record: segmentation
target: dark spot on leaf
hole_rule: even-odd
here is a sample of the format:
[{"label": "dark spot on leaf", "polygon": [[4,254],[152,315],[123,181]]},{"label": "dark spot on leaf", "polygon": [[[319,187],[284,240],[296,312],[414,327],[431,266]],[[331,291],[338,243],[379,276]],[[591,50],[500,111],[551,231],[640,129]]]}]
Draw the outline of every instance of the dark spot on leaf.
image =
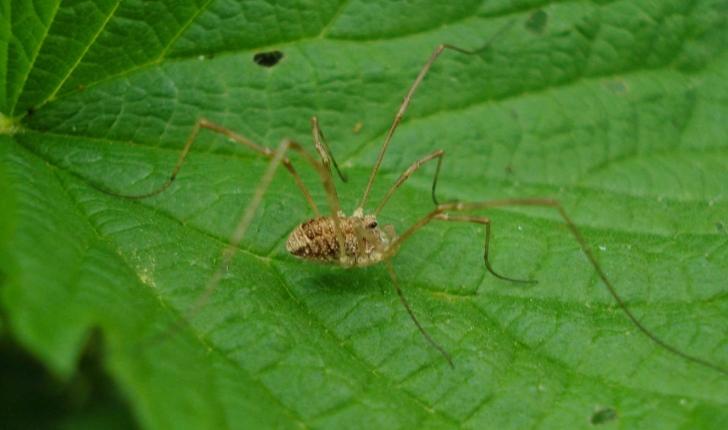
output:
[{"label": "dark spot on leaf", "polygon": [[542,10],[537,10],[531,14],[524,24],[525,28],[533,33],[541,35],[544,31],[547,25],[548,17],[547,13]]},{"label": "dark spot on leaf", "polygon": [[30,116],[34,115],[35,111],[35,107],[30,107],[27,111],[27,115]]},{"label": "dark spot on leaf", "polygon": [[603,84],[604,88],[609,91],[616,94],[625,94],[629,93],[629,88],[626,82],[619,80],[609,81]]},{"label": "dark spot on leaf", "polygon": [[592,415],[589,422],[593,425],[598,425],[605,424],[611,421],[618,419],[618,415],[616,410],[611,408],[600,408],[599,410],[595,411]]},{"label": "dark spot on leaf", "polygon": [[726,228],[723,222],[717,221],[715,224],[716,229],[718,233],[727,234]]},{"label": "dark spot on leaf", "polygon": [[268,52],[263,52],[255,54],[253,59],[255,63],[261,66],[266,67],[272,67],[276,65],[284,56],[282,52],[278,51],[272,51]]},{"label": "dark spot on leaf", "polygon": [[578,33],[582,35],[585,39],[590,40],[595,39],[600,29],[601,23],[601,19],[594,14],[584,15],[583,19],[576,23],[575,28]]},{"label": "dark spot on leaf", "polygon": [[77,91],[81,91],[85,88],[83,84],[80,84],[79,86],[78,84]]}]

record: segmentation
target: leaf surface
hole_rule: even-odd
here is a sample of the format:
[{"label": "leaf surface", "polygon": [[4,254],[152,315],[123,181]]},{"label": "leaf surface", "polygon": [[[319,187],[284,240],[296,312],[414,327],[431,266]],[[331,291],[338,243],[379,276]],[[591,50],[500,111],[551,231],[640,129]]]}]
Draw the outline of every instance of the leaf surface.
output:
[{"label": "leaf surface", "polygon": [[[728,47],[725,7],[717,1],[570,3],[548,5],[539,10],[520,3],[440,2],[257,2],[160,0],[145,2],[45,2],[36,9],[15,1],[2,10],[7,39],[0,162],[0,257],[2,328],[60,379],[70,380],[93,339],[101,339],[101,366],[118,386],[141,427],[151,428],[587,428],[599,424],[650,429],[723,428],[728,421],[728,377],[674,355],[647,339],[618,308],[558,213],[548,208],[506,208],[484,212],[493,222],[492,263],[499,273],[540,283],[526,286],[495,279],[483,267],[484,228],[477,224],[433,222],[408,241],[391,263],[414,312],[429,334],[453,357],[454,369],[423,338],[400,303],[384,266],[349,270],[305,263],[287,254],[284,244],[291,229],[314,214],[285,170],[280,168],[223,280],[199,312],[170,335],[202,293],[268,163],[266,158],[203,129],[174,183],[158,196],[132,201],[103,194],[95,186],[127,194],[144,194],[164,183],[197,119],[207,118],[272,149],[287,136],[312,149],[310,119],[316,116],[349,183],[336,183],[345,213],[356,209],[394,114],[433,49],[440,43],[475,49],[514,19],[516,23],[486,51],[473,57],[446,51],[431,69],[395,134],[366,208],[372,210],[393,182],[415,160],[439,148],[446,150],[437,189],[439,201],[477,202],[504,198],[555,197],[562,202],[626,304],[644,325],[670,345],[722,367],[728,367],[728,146]],[[402,232],[434,207],[429,193],[436,165],[425,165],[400,188],[378,218]],[[327,200],[314,171],[296,154],[290,158],[323,210]],[[282,51],[282,61],[268,69],[252,61],[256,52]]]}]

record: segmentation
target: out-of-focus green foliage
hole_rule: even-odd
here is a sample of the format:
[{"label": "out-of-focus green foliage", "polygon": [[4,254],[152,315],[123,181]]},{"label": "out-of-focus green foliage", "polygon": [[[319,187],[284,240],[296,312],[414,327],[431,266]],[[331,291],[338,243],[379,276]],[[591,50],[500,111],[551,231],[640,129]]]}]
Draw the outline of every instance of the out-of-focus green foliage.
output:
[{"label": "out-of-focus green foliage", "polygon": [[[563,201],[619,293],[643,324],[672,346],[728,368],[728,44],[725,3],[715,1],[520,2],[360,1],[88,1],[14,0],[0,7],[3,61],[0,72],[0,307],[3,337],[13,340],[2,354],[14,360],[1,371],[18,375],[41,364],[76,403],[49,410],[45,420],[92,428],[133,419],[143,428],[581,428],[720,429],[728,423],[728,377],[669,353],[644,337],[616,306],[557,213],[547,208],[511,208],[483,213],[493,220],[492,263],[501,274],[540,281],[536,286],[507,283],[487,274],[482,259],[484,231],[479,224],[433,223],[407,242],[392,264],[418,319],[455,362],[453,370],[419,333],[399,301],[384,267],[354,270],[306,264],[285,253],[286,234],[313,213],[284,169],[279,170],[226,276],[204,307],[172,335],[160,335],[182,319],[202,291],[269,161],[219,136],[203,130],[173,186],[158,196],[134,202],[102,194],[93,185],[128,194],[146,193],[165,182],[197,118],[208,118],[271,148],[288,136],[311,148],[310,119],[316,115],[350,183],[337,183],[345,212],[356,208],[379,149],[400,102],[438,43],[476,49],[512,19],[516,24],[487,51],[474,57],[445,52],[425,79],[394,138],[375,185],[369,210],[410,162],[438,148],[446,150],[437,192],[441,201],[550,196]],[[401,188],[379,217],[402,232],[433,207],[428,193],[435,165],[424,167]],[[297,155],[290,157],[322,207],[326,200],[315,175]],[[252,61],[256,52],[282,51],[281,62],[267,69]],[[15,420],[32,403],[34,396],[16,396]],[[79,395],[78,380],[84,381],[91,394]],[[77,370],[89,359],[94,371]]]}]

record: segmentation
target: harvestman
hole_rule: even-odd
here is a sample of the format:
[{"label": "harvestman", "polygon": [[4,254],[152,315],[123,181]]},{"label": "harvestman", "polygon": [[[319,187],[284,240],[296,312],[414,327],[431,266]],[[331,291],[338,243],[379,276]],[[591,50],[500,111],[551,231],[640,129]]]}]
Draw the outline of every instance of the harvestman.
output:
[{"label": "harvestman", "polygon": [[[289,172],[316,216],[297,226],[290,235],[286,247],[291,254],[304,260],[327,263],[345,268],[370,266],[381,262],[385,264],[402,304],[419,330],[429,343],[439,351],[453,368],[453,362],[444,349],[433,340],[420,324],[407,302],[400,287],[389,259],[395,256],[403,243],[420,229],[434,220],[477,223],[485,225],[485,237],[484,260],[486,268],[493,276],[507,281],[521,283],[537,283],[533,280],[518,280],[495,273],[489,261],[491,223],[488,217],[473,215],[458,215],[454,213],[512,206],[543,206],[553,208],[560,214],[610,293],[624,313],[639,330],[651,340],[668,351],[691,361],[727,375],[728,370],[675,348],[654,335],[637,320],[616,292],[578,229],[557,200],[549,198],[504,199],[471,203],[451,202],[439,204],[435,192],[444,152],[440,149],[425,155],[411,164],[407,170],[396,180],[372,214],[365,214],[364,208],[374,180],[392,137],[410,103],[412,97],[436,59],[446,49],[469,55],[473,55],[487,50],[497,38],[514,22],[505,26],[482,47],[472,52],[446,44],[439,45],[421,70],[401,105],[385,138],[360,204],[349,217],[341,211],[331,171],[332,163],[343,182],[347,180],[338,167],[316,117],[312,117],[312,134],[320,162],[300,144],[288,139],[282,140],[275,151],[257,144],[244,136],[204,119],[197,121],[182,151],[170,177],[162,186],[149,193],[141,195],[125,195],[101,189],[105,193],[129,199],[141,199],[160,194],[172,184],[201,128],[221,134],[270,159],[270,163],[240,220],[223,255],[222,261],[206,284],[204,291],[187,313],[187,321],[204,305],[224,275],[257,210],[278,166],[282,164]],[[396,190],[423,165],[436,159],[437,163],[431,193],[435,208],[408,229],[398,237],[392,225],[379,226],[377,216]],[[306,186],[285,154],[290,148],[299,153],[318,173],[326,194],[330,215],[322,215]]]}]

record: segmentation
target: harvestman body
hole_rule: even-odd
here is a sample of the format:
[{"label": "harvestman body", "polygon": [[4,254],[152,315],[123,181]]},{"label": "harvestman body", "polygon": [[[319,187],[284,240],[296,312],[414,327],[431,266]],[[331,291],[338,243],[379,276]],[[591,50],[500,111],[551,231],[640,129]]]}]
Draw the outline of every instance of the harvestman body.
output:
[{"label": "harvestman body", "polygon": [[[580,232],[557,200],[548,198],[505,199],[472,203],[438,203],[435,192],[444,150],[438,150],[428,154],[413,163],[395,182],[372,214],[365,214],[364,208],[374,180],[393,134],[410,103],[411,98],[434,62],[445,49],[471,55],[485,51],[514,21],[504,27],[481,48],[475,51],[468,51],[446,44],[439,45],[421,71],[404,99],[386,136],[360,204],[349,217],[341,211],[331,171],[332,164],[342,180],[347,181],[339,169],[319,125],[316,117],[312,118],[312,133],[320,162],[300,144],[288,139],[283,140],[275,151],[257,144],[247,138],[224,127],[203,119],[196,123],[170,177],[161,187],[147,194],[129,196],[98,188],[108,194],[131,199],[147,198],[163,192],[173,182],[201,128],[221,134],[272,160],[237,226],[226,249],[221,263],[206,284],[204,291],[187,313],[187,320],[193,316],[212,294],[226,271],[257,210],[278,166],[282,164],[289,171],[316,216],[297,226],[289,236],[286,247],[291,254],[304,260],[338,265],[344,268],[365,267],[382,262],[386,265],[401,302],[420,331],[430,344],[440,351],[450,365],[455,367],[448,354],[428,334],[420,324],[407,302],[398,283],[389,259],[396,255],[402,243],[420,229],[434,220],[480,223],[486,226],[484,260],[487,269],[492,275],[511,282],[528,283],[537,282],[509,278],[496,273],[489,263],[490,218],[474,215],[457,215],[453,213],[511,206],[552,206],[564,220],[597,273],[621,309],[637,328],[651,340],[668,351],[691,361],[727,375],[728,370],[700,358],[687,354],[656,337],[636,319],[621,299],[601,268]],[[432,186],[432,198],[436,207],[398,237],[391,225],[379,226],[377,216],[396,189],[423,165],[436,158],[438,162]],[[316,170],[324,186],[330,215],[322,215],[307,188],[285,154],[288,149],[294,149]]]}]

